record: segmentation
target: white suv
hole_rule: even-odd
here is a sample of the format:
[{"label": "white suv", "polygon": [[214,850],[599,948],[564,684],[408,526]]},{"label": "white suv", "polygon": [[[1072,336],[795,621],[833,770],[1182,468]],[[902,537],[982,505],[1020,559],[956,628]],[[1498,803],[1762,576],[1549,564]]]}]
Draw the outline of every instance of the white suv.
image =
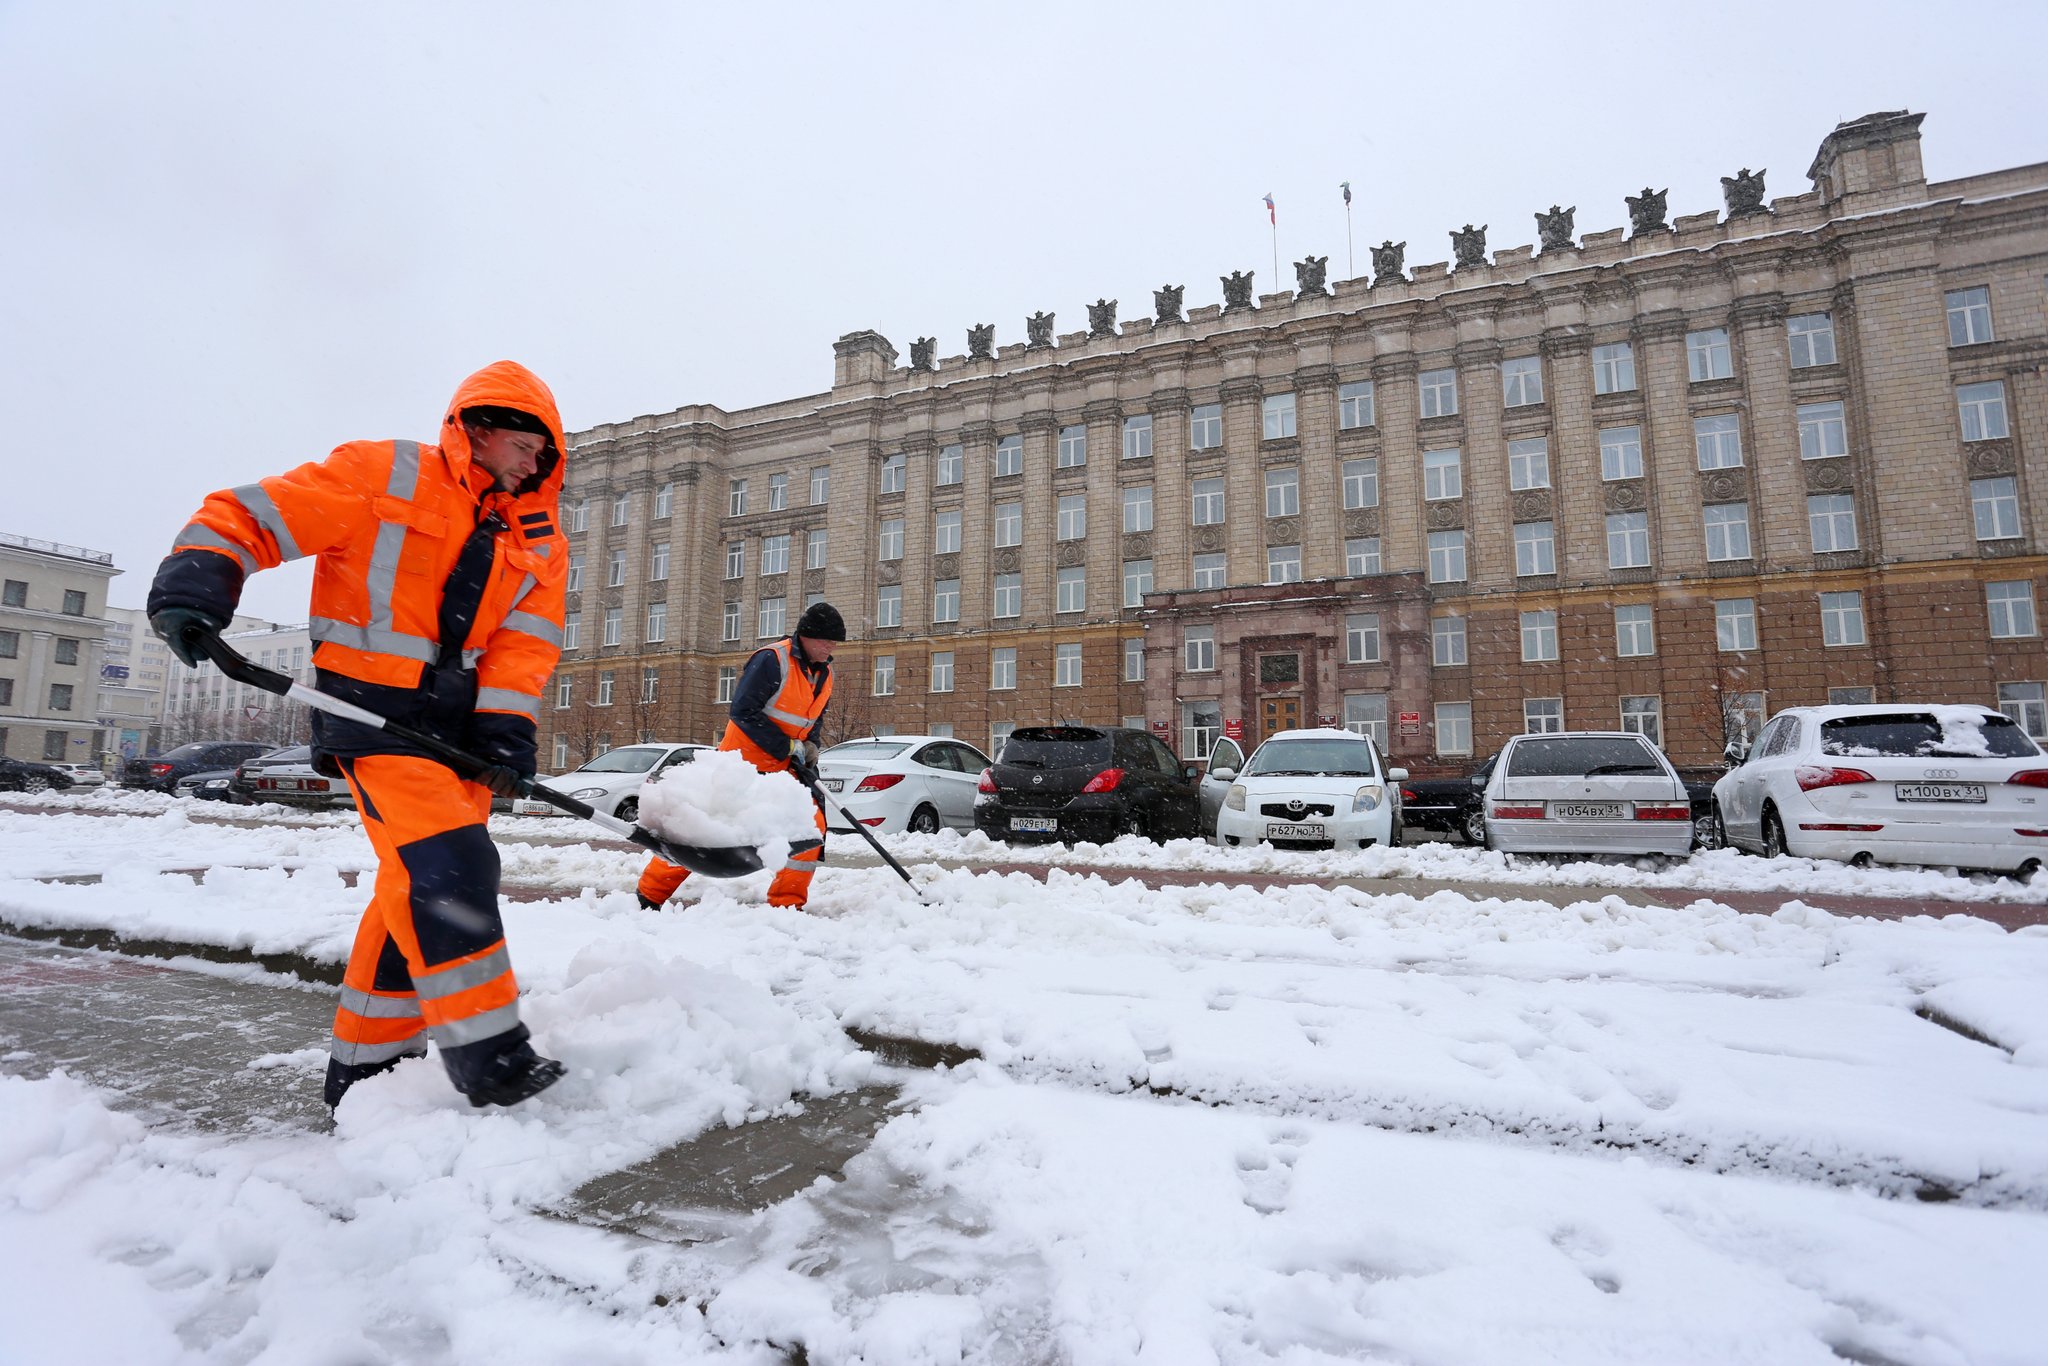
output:
[{"label": "white suv", "polygon": [[2029,871],[2048,856],[2048,758],[2009,717],[1981,705],[1895,704],[1790,708],[1773,717],[1743,763],[1714,784],[1714,819],[1726,843],[1773,857],[1781,853],[1854,862],[1902,863]]},{"label": "white suv", "polygon": [[[657,778],[678,763],[688,762],[711,746],[657,742],[613,748],[571,772],[539,779],[542,784],[584,802],[597,811],[629,821],[636,821],[642,784]],[[512,804],[513,815],[559,814],[559,809],[538,799],[518,798]]]}]

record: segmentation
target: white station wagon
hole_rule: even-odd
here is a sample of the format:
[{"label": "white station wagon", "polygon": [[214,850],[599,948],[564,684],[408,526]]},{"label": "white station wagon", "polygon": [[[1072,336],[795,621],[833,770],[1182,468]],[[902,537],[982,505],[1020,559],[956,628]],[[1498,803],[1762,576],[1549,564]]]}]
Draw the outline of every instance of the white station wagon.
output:
[{"label": "white station wagon", "polygon": [[1510,853],[1560,853],[1686,856],[1694,840],[1690,803],[1684,784],[1662,752],[1640,735],[1630,732],[1564,732],[1513,736],[1501,752],[1482,796],[1488,847]]}]

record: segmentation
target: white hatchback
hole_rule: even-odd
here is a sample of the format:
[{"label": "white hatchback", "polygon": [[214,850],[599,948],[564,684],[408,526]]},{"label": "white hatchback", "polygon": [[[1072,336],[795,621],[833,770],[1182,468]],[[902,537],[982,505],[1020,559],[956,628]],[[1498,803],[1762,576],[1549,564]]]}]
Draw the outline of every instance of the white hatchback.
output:
[{"label": "white hatchback", "polygon": [[[1408,776],[1405,768],[1388,769],[1371,739],[1348,730],[1323,728],[1279,731],[1261,743],[1231,780],[1216,815],[1213,842],[1222,847],[1265,843],[1281,849],[1344,850],[1400,844],[1402,827],[1399,783]],[[1217,770],[1213,776],[1221,782],[1227,770]]]},{"label": "white hatchback", "polygon": [[1513,736],[1501,752],[1483,793],[1487,846],[1505,852],[1686,856],[1695,838],[1687,790],[1666,757],[1640,734],[1629,732],[1559,732]]},{"label": "white hatchback", "polygon": [[[630,745],[609,750],[580,767],[564,774],[540,778],[541,784],[589,804],[594,810],[629,821],[637,820],[641,785],[657,778],[677,764],[688,762],[712,747],[699,744],[649,743]],[[543,801],[521,797],[512,802],[513,815],[561,814],[560,809]]]},{"label": "white hatchback", "polygon": [[1714,816],[1726,843],[1770,856],[1782,853],[1855,862],[1903,863],[2008,870],[2035,868],[2048,854],[2048,759],[2020,727],[2000,712],[1977,705],[1893,704],[1792,707],[1772,718],[1743,763],[1714,784]]},{"label": "white hatchback", "polygon": [[[944,826],[967,831],[974,827],[974,805],[980,776],[991,762],[979,749],[949,737],[922,735],[893,735],[848,741],[821,752],[818,768],[821,783],[853,819],[877,833],[934,833]],[[852,833],[844,815],[828,807],[828,829]]]}]

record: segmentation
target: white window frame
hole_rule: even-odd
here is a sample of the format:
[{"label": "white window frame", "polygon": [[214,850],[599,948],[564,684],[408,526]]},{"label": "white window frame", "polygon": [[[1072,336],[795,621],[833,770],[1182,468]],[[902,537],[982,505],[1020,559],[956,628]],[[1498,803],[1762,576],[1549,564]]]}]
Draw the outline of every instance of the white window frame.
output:
[{"label": "white window frame", "polygon": [[1606,514],[1607,557],[1609,570],[1645,568],[1651,564],[1649,540],[1649,519],[1647,511],[1626,511]]},{"label": "white window frame", "polygon": [[1087,462],[1087,429],[1085,424],[1069,424],[1058,431],[1055,466],[1060,469],[1084,467]]},{"label": "white window frame", "polygon": [[1451,367],[1419,371],[1417,375],[1419,415],[1423,419],[1454,416],[1459,412],[1456,370]]},{"label": "white window frame", "polygon": [[999,439],[994,450],[992,462],[993,477],[1008,477],[1021,475],[1023,471],[1023,445],[1021,434],[1012,434]]},{"label": "white window frame", "polygon": [[896,628],[902,626],[903,614],[903,603],[902,586],[898,584],[878,585],[876,600],[876,628]]},{"label": "white window frame", "polygon": [[896,657],[893,653],[874,655],[871,673],[872,696],[893,696],[896,691]]},{"label": "white window frame", "polygon": [[715,702],[721,704],[729,704],[735,696],[738,670],[737,666],[727,665],[718,667],[714,697]]},{"label": "white window frame", "polygon": [[1146,676],[1145,642],[1143,637],[1126,637],[1123,642],[1123,682],[1143,682]]},{"label": "white window frame", "polygon": [[1545,489],[1551,487],[1547,436],[1514,439],[1508,443],[1510,490]]},{"label": "white window frame", "polygon": [[1058,568],[1056,572],[1056,613],[1065,614],[1086,611],[1086,575],[1085,566],[1067,566]]},{"label": "white window frame", "polygon": [[762,537],[760,556],[760,573],[764,576],[787,574],[789,567],[790,536],[786,533]]},{"label": "white window frame", "polygon": [[828,503],[830,495],[830,465],[812,467],[809,482],[810,504],[816,506]]},{"label": "white window frame", "polygon": [[1021,594],[1022,574],[1014,573],[997,573],[993,586],[991,616],[996,619],[1013,619],[1021,616]]},{"label": "white window frame", "polygon": [[666,626],[667,604],[663,602],[651,602],[647,604],[646,627],[643,639],[647,643],[662,643],[666,637]]},{"label": "white window frame", "polygon": [[1127,608],[1142,607],[1144,595],[1154,590],[1154,578],[1153,561],[1149,558],[1142,558],[1123,561],[1123,606]]},{"label": "white window frame", "polygon": [[1190,507],[1192,525],[1196,526],[1224,524],[1226,514],[1224,478],[1219,477],[1193,480],[1191,487]]},{"label": "white window frame", "polygon": [[1349,538],[1344,542],[1345,572],[1348,577],[1381,574],[1383,570],[1380,537],[1373,536]]},{"label": "white window frame", "polygon": [[748,482],[745,478],[730,478],[728,485],[728,516],[735,517],[745,515],[747,502]]},{"label": "white window frame", "polygon": [[615,670],[602,670],[597,674],[596,694],[592,705],[598,707],[608,707],[614,704],[615,686]]},{"label": "white window frame", "polygon": [[934,580],[932,602],[932,620],[935,624],[956,623],[960,620],[961,581],[957,578]]},{"label": "white window frame", "polygon": [[1845,405],[1838,399],[1823,402],[1799,405],[1796,410],[1799,445],[1802,460],[1840,457],[1848,454]]},{"label": "white window frame", "polygon": [[1055,666],[1053,686],[1077,688],[1082,687],[1082,645],[1078,643],[1055,643]]},{"label": "white window frame", "polygon": [[565,587],[565,592],[577,592],[582,590],[585,558],[582,554],[571,554]]},{"label": "white window frame", "polygon": [[1374,381],[1365,380],[1340,384],[1338,390],[1339,430],[1354,430],[1375,427],[1376,421]]},{"label": "white window frame", "polygon": [[1859,549],[1853,495],[1846,493],[1810,494],[1807,499],[1809,528],[1813,551],[1816,555],[1852,551]]},{"label": "white window frame", "polygon": [[1186,672],[1214,672],[1217,668],[1217,652],[1213,626],[1188,626],[1183,630],[1183,665]]},{"label": "white window frame", "polygon": [[1997,709],[2037,741],[2048,738],[2048,687],[2037,681],[2000,682],[1997,686]]},{"label": "white window frame", "polygon": [[1428,532],[1429,583],[1465,582],[1467,575],[1465,532],[1461,529]]},{"label": "white window frame", "polygon": [[1519,612],[1521,658],[1523,662],[1556,662],[1559,656],[1558,612],[1554,609],[1540,609]]},{"label": "white window frame", "polygon": [[814,570],[824,569],[827,563],[828,545],[828,533],[826,529],[813,529],[807,532],[806,543],[806,568]]},{"label": "white window frame", "polygon": [[1546,698],[1525,698],[1523,703],[1524,719],[1523,732],[1529,734],[1542,734],[1561,733],[1564,729],[1562,698],[1550,697]]},{"label": "white window frame", "polygon": [[1369,664],[1381,662],[1382,635],[1380,613],[1359,613],[1346,615],[1345,624],[1345,663],[1350,664]]},{"label": "white window frame", "polygon": [[1125,486],[1122,490],[1122,529],[1127,534],[1149,533],[1153,528],[1154,508],[1153,485],[1149,484]]},{"label": "white window frame", "polygon": [[2032,580],[1987,581],[1985,589],[1989,637],[1995,639],[2031,638],[2039,634]]},{"label": "white window frame", "polygon": [[1638,658],[1653,657],[1656,653],[1654,606],[1649,604],[1626,604],[1613,607],[1617,658]]},{"label": "white window frame", "polygon": [[1957,385],[1956,392],[1961,439],[1966,442],[2007,438],[2010,433],[2003,380]]},{"label": "white window frame", "polygon": [[1292,438],[1298,434],[1296,395],[1291,392],[1265,395],[1261,402],[1262,440],[1268,441]]},{"label": "white window frame", "polygon": [[1624,341],[1599,345],[1592,348],[1592,359],[1595,395],[1631,392],[1637,388],[1632,343]]},{"label": "white window frame", "polygon": [[1945,310],[1950,348],[1980,344],[1994,340],[1988,288],[1979,286],[1945,292]]},{"label": "white window frame", "polygon": [[602,644],[606,646],[614,646],[622,643],[623,623],[623,607],[609,607],[604,610]]},{"label": "white window frame", "polygon": [[626,576],[626,550],[622,548],[609,550],[607,570],[607,587],[619,587],[624,585]]},{"label": "white window frame", "polygon": [[723,605],[721,620],[721,640],[727,642],[735,642],[740,639],[743,605],[740,601],[730,600]]},{"label": "white window frame", "polygon": [[1434,667],[1455,667],[1467,665],[1469,661],[1466,619],[1463,615],[1444,615],[1431,618],[1432,663]]},{"label": "white window frame", "polygon": [[1837,356],[1831,314],[1826,312],[1789,316],[1786,323],[1787,333],[1789,369],[1815,368],[1836,363]]},{"label": "white window frame", "polygon": [[1147,413],[1127,416],[1123,419],[1121,440],[1122,446],[1122,458],[1127,460],[1149,458],[1153,453],[1153,417]]},{"label": "white window frame", "polygon": [[935,464],[935,487],[945,487],[962,484],[964,480],[964,446],[959,443],[948,443],[940,447]]},{"label": "white window frame", "polygon": [[1619,729],[1641,735],[1653,745],[1662,748],[1662,718],[1661,697],[1655,696],[1621,697],[1619,707]]},{"label": "white window frame", "polygon": [[786,471],[770,475],[768,489],[768,512],[787,510],[788,502],[789,475]]},{"label": "white window frame", "polygon": [[2018,538],[2020,534],[2020,513],[2016,478],[2012,476],[1992,476],[1970,480],[1971,505],[1975,539],[1981,542]]},{"label": "white window frame", "polygon": [[1540,405],[1545,401],[1541,355],[1505,359],[1501,365],[1503,404],[1505,408]]},{"label": "white window frame", "polygon": [[1221,404],[1205,404],[1191,407],[1189,417],[1189,447],[1192,452],[1220,448],[1223,443]]},{"label": "white window frame", "polygon": [[1191,587],[1198,591],[1209,591],[1227,587],[1227,552],[1199,552],[1193,555],[1191,566]]},{"label": "white window frame", "polygon": [[1264,471],[1265,515],[1269,518],[1300,515],[1298,466],[1290,464],[1269,467]]},{"label": "white window frame", "polygon": [[1087,533],[1087,498],[1085,494],[1069,494],[1058,496],[1056,518],[1056,540],[1062,542],[1084,540]]},{"label": "white window frame", "polygon": [[1301,548],[1298,544],[1268,545],[1267,552],[1266,584],[1272,585],[1302,582],[1302,565]]},{"label": "white window frame", "polygon": [[1704,414],[1694,419],[1694,428],[1697,469],[1704,470],[1742,467],[1744,462],[1739,414]]},{"label": "white window frame", "polygon": [[1467,702],[1437,703],[1434,709],[1435,751],[1438,755],[1469,755],[1472,751],[1471,703]]},{"label": "white window frame", "polygon": [[1706,558],[1710,562],[1733,562],[1752,558],[1748,502],[1744,501],[1704,505],[1703,522]]},{"label": "white window frame", "polygon": [[1516,564],[1517,577],[1552,575],[1556,573],[1555,538],[1555,522],[1547,520],[1514,524]]},{"label": "white window frame", "polygon": [[1342,507],[1347,510],[1377,507],[1379,503],[1378,457],[1360,457],[1344,461],[1341,467],[1341,495]]},{"label": "white window frame", "polygon": [[1342,727],[1372,740],[1375,745],[1384,755],[1388,739],[1388,702],[1385,693],[1350,692],[1343,695]]},{"label": "white window frame", "polygon": [[757,639],[775,639],[788,634],[787,598],[783,596],[761,598],[757,605]]},{"label": "white window frame", "polygon": [[1689,382],[1697,383],[1733,377],[1732,353],[1727,329],[1717,327],[1690,331],[1686,337]]},{"label": "white window frame", "polygon": [[997,548],[1021,546],[1022,542],[1023,505],[1021,501],[995,504],[993,521],[994,543]]},{"label": "white window frame", "polygon": [[1422,452],[1425,501],[1449,501],[1462,498],[1462,452],[1459,447],[1426,450]]},{"label": "white window frame", "polygon": [[1726,652],[1748,652],[1758,649],[1757,620],[1754,600],[1749,598],[1715,600],[1714,606],[1717,651]]},{"label": "white window frame", "polygon": [[961,551],[963,542],[963,512],[959,509],[948,509],[935,512],[934,520],[932,553],[936,555],[957,553]]},{"label": "white window frame", "polygon": [[668,578],[671,547],[669,542],[656,542],[651,548],[649,578],[650,582],[663,582]]},{"label": "white window frame", "polygon": [[658,701],[660,671],[658,666],[643,666],[642,671],[640,699],[641,703],[652,703]]},{"label": "white window frame", "polygon": [[672,517],[674,488],[673,482],[662,484],[657,491],[654,506],[654,519],[658,520]]},{"label": "white window frame", "polygon": [[878,525],[878,545],[877,556],[878,562],[895,562],[904,558],[905,538],[905,519],[901,517],[882,519]]},{"label": "white window frame", "polygon": [[950,693],[955,690],[955,653],[951,651],[934,651],[929,658],[929,682],[928,691],[933,694]]},{"label": "white window frame", "polygon": [[745,578],[745,541],[731,541],[726,544],[725,573],[724,577],[728,582]]},{"label": "white window frame", "polygon": [[995,647],[991,649],[990,670],[990,691],[1008,691],[1017,689],[1017,647]]},{"label": "white window frame", "polygon": [[1854,590],[1818,594],[1822,625],[1823,646],[1830,648],[1851,648],[1867,644],[1861,592]]},{"label": "white window frame", "polygon": [[630,507],[630,492],[620,492],[613,497],[611,509],[610,526],[614,528],[626,527],[629,523]]},{"label": "white window frame", "polygon": [[878,479],[878,493],[885,495],[904,492],[907,484],[907,453],[898,452],[885,456],[880,463]]},{"label": "white window frame", "polygon": [[1640,426],[1633,424],[1599,429],[1598,440],[1601,454],[1602,478],[1606,482],[1643,477],[1643,458]]}]

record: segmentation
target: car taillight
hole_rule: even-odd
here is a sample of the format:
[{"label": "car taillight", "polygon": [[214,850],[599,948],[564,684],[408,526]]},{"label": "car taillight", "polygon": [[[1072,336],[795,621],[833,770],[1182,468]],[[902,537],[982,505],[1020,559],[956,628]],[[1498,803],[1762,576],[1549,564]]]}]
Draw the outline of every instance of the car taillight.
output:
[{"label": "car taillight", "polygon": [[1875,781],[1870,774],[1860,769],[1807,765],[1801,765],[1795,769],[1794,776],[1798,786],[1804,791],[1812,791],[1832,786],[1863,783]]},{"label": "car taillight", "polygon": [[2004,781],[2011,785],[2040,788],[2048,788],[2048,769],[2022,771],[2012,774]]},{"label": "car taillight", "polygon": [[978,792],[986,794],[995,794],[998,790],[993,775],[993,767],[982,770],[977,787]]},{"label": "car taillight", "polygon": [[1690,804],[1680,803],[1639,803],[1634,807],[1634,820],[1689,820],[1691,816]]},{"label": "car taillight", "polygon": [[173,771],[173,765],[166,763],[154,763],[149,766],[149,771],[153,777],[164,777]]},{"label": "car taillight", "polygon": [[1544,818],[1545,812],[1543,805],[1535,806],[1496,806],[1491,813],[1494,817],[1501,819],[1526,820],[1539,820]]},{"label": "car taillight", "polygon": [[871,774],[861,780],[854,790],[855,794],[882,791],[894,786],[903,780],[904,774]]},{"label": "car taillight", "polygon": [[1125,771],[1119,768],[1108,768],[1099,773],[1086,784],[1081,791],[1085,794],[1096,794],[1114,791],[1119,785]]},{"label": "car taillight", "polygon": [[1401,796],[1404,802],[1414,802],[1420,800],[1411,788],[1404,786],[1400,790]]}]

